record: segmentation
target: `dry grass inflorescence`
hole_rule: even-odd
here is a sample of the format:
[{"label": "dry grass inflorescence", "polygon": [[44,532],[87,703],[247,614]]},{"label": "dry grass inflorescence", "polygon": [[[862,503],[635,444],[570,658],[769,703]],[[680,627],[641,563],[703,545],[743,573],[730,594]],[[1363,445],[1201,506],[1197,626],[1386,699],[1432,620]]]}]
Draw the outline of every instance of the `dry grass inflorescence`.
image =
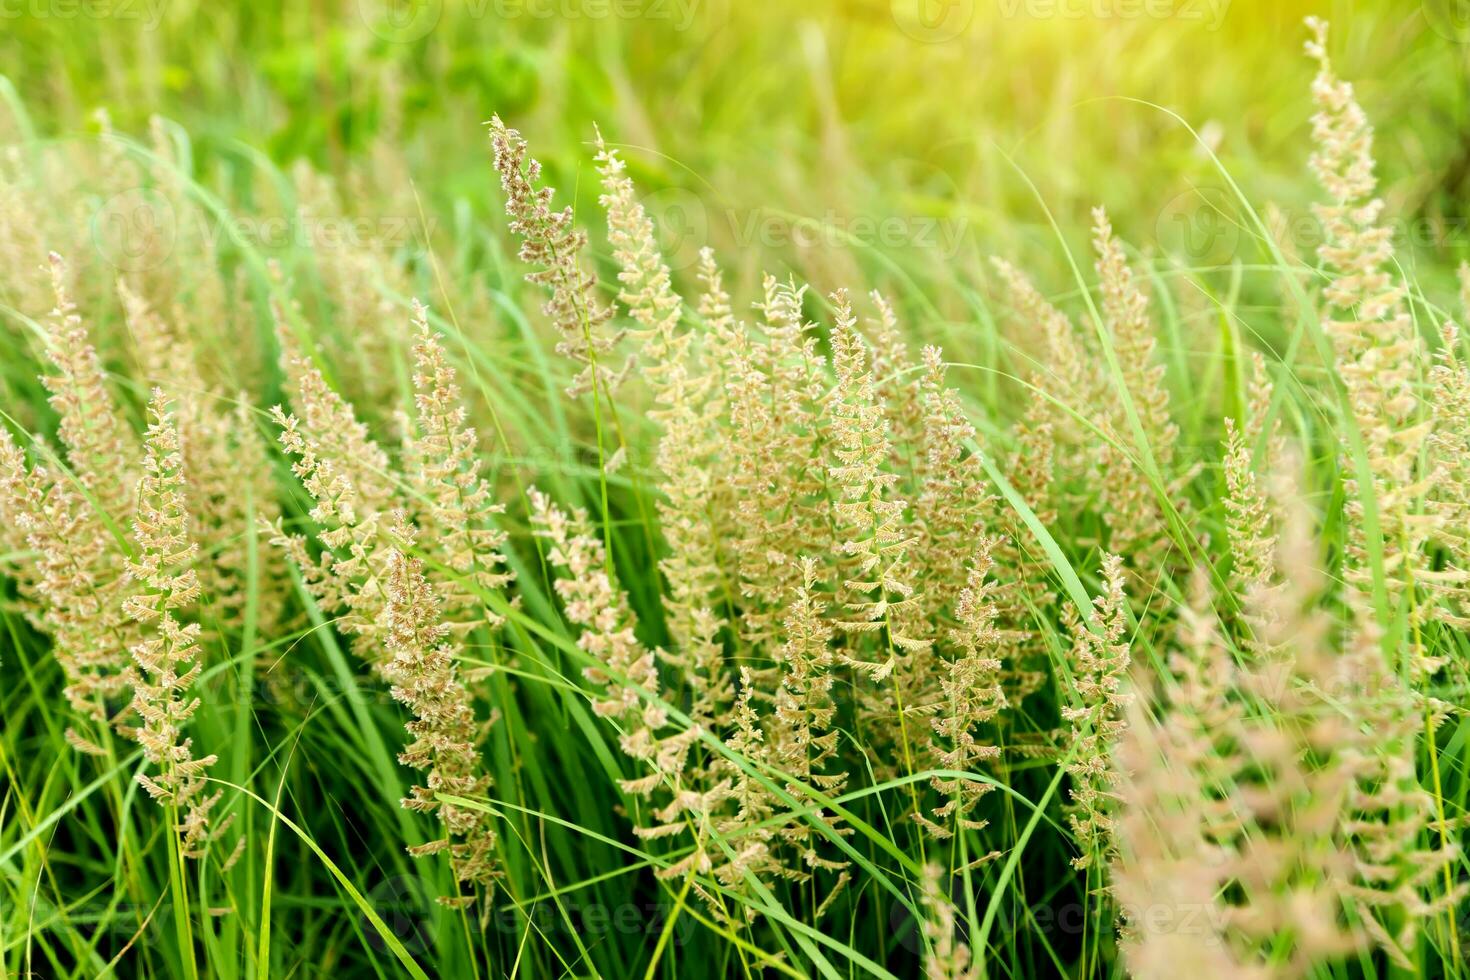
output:
[{"label": "dry grass inflorescence", "polygon": [[[412,854],[452,925],[434,937],[495,973],[512,971],[487,936],[498,909],[553,904],[604,879],[634,874],[670,911],[641,949],[649,975],[676,968],[670,942],[682,917],[721,946],[724,968],[790,974],[922,970],[932,979],[990,976],[1050,901],[1080,903],[1075,933],[1037,940],[1026,961],[1038,974],[1224,977],[1379,976],[1461,970],[1465,900],[1465,632],[1470,601],[1470,374],[1452,317],[1421,322],[1375,191],[1372,127],[1330,59],[1326,24],[1311,20],[1313,172],[1324,234],[1313,276],[1274,252],[1305,339],[1335,371],[1306,396],[1279,351],[1235,349],[1205,448],[1186,444],[1159,339],[1156,280],[1097,208],[1094,277],[1070,314],[1013,264],[996,259],[993,292],[1007,327],[1038,353],[1008,414],[976,407],[965,370],[905,324],[905,306],[886,295],[760,275],[740,299],[712,249],[702,251],[683,295],[618,147],[594,140],[606,249],[555,194],[520,134],[496,116],[487,128],[518,266],[552,336],[559,366],[535,347],[536,320],[475,348],[469,324],[516,309],[477,293],[420,304],[444,272],[362,244],[291,262],[180,225],[119,277],[49,204],[88,179],[104,192],[142,185],[177,218],[209,209],[161,125],[140,145],[105,131],[102,166],[43,188],[30,167],[61,175],[69,160],[4,160],[7,345],[35,354],[43,399],[7,410],[0,432],[0,535],[16,609],[59,667],[51,721],[107,803],[78,834],[125,840],[129,863],[164,848],[177,932],[162,963],[197,975],[229,935],[272,976],[270,875],[279,833],[301,839],[303,861],[327,866],[368,947],[411,974],[429,959],[338,870],[361,828],[346,814],[325,848],[285,776],[294,753],[324,752],[312,725],[342,725],[388,753],[356,774],[370,800],[401,802],[356,845]],[[293,701],[293,679],[319,648],[329,675],[387,692],[376,709],[327,689]],[[350,195],[304,169],[292,176],[296,214],[328,214]],[[269,696],[242,726],[210,694],[230,676]],[[620,965],[569,964],[527,926],[528,971],[606,972]],[[58,974],[140,954],[51,944]],[[606,857],[581,865],[544,838],[581,829]],[[512,461],[559,437],[570,443],[530,476]],[[129,772],[162,813],[133,808]],[[908,932],[860,936],[880,914]],[[525,407],[526,378],[556,405]]]}]

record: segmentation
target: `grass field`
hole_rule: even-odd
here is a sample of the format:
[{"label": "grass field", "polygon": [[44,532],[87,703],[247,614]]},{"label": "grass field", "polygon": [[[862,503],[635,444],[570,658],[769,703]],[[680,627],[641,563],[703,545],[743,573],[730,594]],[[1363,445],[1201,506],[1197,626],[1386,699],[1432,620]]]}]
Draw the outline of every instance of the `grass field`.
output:
[{"label": "grass field", "polygon": [[1470,26],[1459,5],[1228,0],[819,0],[803,5],[717,0],[333,0],[229,6],[174,0],[0,0],[0,977],[14,977],[1463,977],[1470,939],[1470,357],[1456,323],[1470,315]]}]

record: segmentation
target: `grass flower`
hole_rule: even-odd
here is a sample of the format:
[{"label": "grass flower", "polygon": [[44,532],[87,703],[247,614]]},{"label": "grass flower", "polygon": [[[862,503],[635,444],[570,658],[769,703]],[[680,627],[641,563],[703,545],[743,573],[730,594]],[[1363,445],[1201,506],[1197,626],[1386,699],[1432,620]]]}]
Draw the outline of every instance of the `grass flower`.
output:
[{"label": "grass flower", "polygon": [[66,450],[69,467],[102,516],[114,522],[124,521],[131,508],[131,493],[136,480],[137,441],[109,390],[101,360],[69,294],[67,266],[61,256],[50,253],[50,270],[56,305],[47,318],[46,353],[56,372],[41,379],[51,394],[50,403],[60,417],[58,436]]},{"label": "grass flower", "polygon": [[[1329,200],[1313,207],[1325,233],[1318,254],[1328,272],[1324,329],[1331,341],[1351,412],[1364,445],[1373,485],[1359,487],[1355,477],[1349,481],[1351,524],[1355,527],[1346,575],[1356,587],[1367,589],[1371,573],[1364,532],[1363,495],[1372,493],[1383,533],[1383,573],[1395,591],[1411,588],[1425,563],[1420,550],[1433,529],[1433,516],[1421,512],[1422,485],[1415,466],[1432,427],[1414,390],[1420,366],[1427,360],[1405,302],[1404,289],[1393,275],[1392,229],[1382,221],[1383,201],[1376,197],[1372,128],[1349,83],[1337,77],[1327,52],[1327,23],[1312,17],[1307,52],[1319,65],[1311,93],[1318,110],[1312,121],[1315,149],[1309,165]],[[1414,650],[1414,670],[1431,674],[1436,666]]]},{"label": "grass flower", "polygon": [[417,505],[414,511],[425,550],[443,570],[442,603],[449,621],[468,625],[480,620],[498,626],[500,618],[485,605],[488,595],[500,593],[515,577],[504,570],[506,534],[495,525],[505,506],[491,501],[491,491],[481,474],[477,433],[470,426],[456,374],[428,320],[427,310],[415,301],[413,312],[415,343],[413,347],[415,402],[414,437],[407,453],[415,462],[407,479]]},{"label": "grass flower", "polygon": [[[959,625],[949,631],[950,643],[959,654],[948,663],[948,675],[939,682],[944,697],[930,723],[936,738],[931,745],[936,769],[973,773],[999,757],[1000,747],[984,742],[984,727],[993,723],[1007,704],[1001,681],[1002,663],[997,655],[1005,639],[996,624],[1000,612],[994,601],[996,583],[988,578],[993,567],[993,541],[982,540],[976,550],[955,610]],[[916,813],[915,817],[936,837],[949,838],[953,833],[948,823],[970,831],[983,829],[987,822],[972,815],[979,800],[994,787],[989,783],[936,775],[930,783],[948,801],[932,811],[933,820]]]},{"label": "grass flower", "polygon": [[904,629],[905,610],[915,602],[906,561],[908,541],[905,518],[906,504],[891,492],[897,478],[885,468],[891,452],[884,412],[875,397],[865,341],[855,328],[856,321],[844,294],[832,297],[837,310],[833,339],[833,369],[836,380],[830,398],[833,461],[827,472],[838,494],[834,510],[840,553],[849,559],[844,563],[841,596],[847,614],[839,625],[853,633],[875,633],[886,641],[886,660],[865,668],[879,681],[894,670],[900,659],[928,649],[933,641]]},{"label": "grass flower", "polygon": [[[398,755],[400,763],[425,773],[422,781],[401,804],[409,810],[435,814],[445,829],[445,838],[409,848],[417,856],[448,852],[456,880],[471,889],[490,887],[498,874],[494,859],[497,836],[487,810],[440,798],[440,794],[465,798],[484,796],[491,783],[484,771],[480,751],[487,727],[475,715],[472,697],[459,674],[450,640],[452,630],[443,622],[439,601],[423,572],[422,562],[395,548],[388,556],[384,587],[387,598],[381,613],[382,642],[389,658],[382,670],[394,697],[414,714],[405,727],[411,739]],[[403,549],[414,546],[414,533],[402,522],[394,529]],[[447,903],[462,905],[475,901],[474,892],[440,898]]]},{"label": "grass flower", "polygon": [[[667,584],[665,607],[674,650],[664,653],[664,659],[681,667],[700,698],[693,714],[706,720],[722,712],[732,696],[718,634],[725,624],[713,610],[723,583],[713,500],[719,436],[709,405],[714,381],[697,355],[692,331],[681,329],[683,302],[673,289],[668,268],[659,252],[654,226],[637,199],[623,161],[599,139],[598,159],[605,189],[601,201],[608,214],[609,240],[619,266],[620,300],[639,326],[631,335],[638,344],[637,369],[653,393],[655,406],[649,415],[662,427],[655,458],[664,498],[658,502],[659,521],[670,553],[659,562]],[[728,297],[721,301],[717,270],[710,274],[713,291],[707,313],[721,321]]]},{"label": "grass flower", "polygon": [[1071,725],[1072,760],[1066,767],[1072,778],[1070,823],[1082,853],[1072,861],[1079,870],[1109,859],[1114,850],[1114,788],[1119,776],[1111,758],[1114,747],[1126,729],[1126,708],[1132,696],[1123,689],[1130,661],[1127,633],[1127,609],[1121,558],[1109,555],[1103,562],[1104,592],[1094,599],[1094,626],[1083,624],[1070,606],[1064,619],[1074,642],[1069,656],[1077,705],[1061,708],[1062,718]]},{"label": "grass flower", "polygon": [[596,390],[606,395],[618,386],[626,369],[614,370],[606,362],[621,336],[604,330],[613,313],[597,296],[596,277],[581,267],[581,254],[587,246],[586,234],[574,225],[571,209],[552,210],[553,189],[539,186],[542,165],[527,156],[526,144],[517,131],[506,126],[497,115],[489,124],[495,167],[500,176],[511,232],[521,239],[520,259],[535,268],[526,280],[549,291],[550,297],[543,310],[560,335],[556,351],[572,359],[580,368],[567,390],[570,398]]},{"label": "grass flower", "polygon": [[134,527],[137,551],[127,573],[141,588],[124,602],[124,611],[145,630],[144,638],[129,650],[134,664],[125,675],[133,690],[132,708],[141,721],[133,733],[154,771],[139,774],[139,781],[146,791],[180,821],[181,849],[186,855],[201,857],[208,842],[224,830],[224,825],[211,825],[210,814],[223,791],[209,792],[204,774],[217,756],[198,756],[183,730],[200,705],[194,687],[203,670],[199,645],[200,624],[179,619],[199,600],[200,589],[193,565],[198,550],[189,533],[183,460],[176,426],[163,391],[155,388],[149,406],[150,417]]},{"label": "grass flower", "polygon": [[[1169,490],[1188,478],[1175,475],[1173,466],[1178,427],[1172,420],[1163,364],[1155,363],[1156,343],[1148,299],[1135,278],[1104,209],[1098,207],[1093,212],[1093,238],[1101,299],[1101,315],[1117,360],[1119,374],[1137,421],[1137,431],[1126,408],[1110,412],[1110,440],[1102,443],[1100,468],[1110,476],[1100,484],[1100,508],[1111,530],[1111,548],[1117,553],[1128,556],[1135,569],[1146,569],[1159,562],[1169,543],[1165,512],[1144,471],[1131,461],[1129,447],[1151,457],[1160,477],[1171,481]],[[1145,446],[1137,444],[1140,432]]]}]

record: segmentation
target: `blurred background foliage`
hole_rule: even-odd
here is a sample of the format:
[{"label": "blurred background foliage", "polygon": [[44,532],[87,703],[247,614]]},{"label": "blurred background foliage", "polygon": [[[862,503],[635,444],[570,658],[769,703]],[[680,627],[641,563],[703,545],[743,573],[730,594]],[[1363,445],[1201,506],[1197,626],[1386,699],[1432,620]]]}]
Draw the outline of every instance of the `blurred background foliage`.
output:
[{"label": "blurred background foliage", "polygon": [[[348,206],[374,215],[401,205],[369,191],[407,180],[430,214],[467,206],[478,221],[499,206],[481,123],[496,111],[524,130],[561,188],[586,208],[594,123],[633,160],[634,175],[669,228],[671,251],[705,237],[726,252],[756,244],[771,264],[790,262],[825,288],[857,266],[972,286],[987,254],[1006,253],[1034,267],[1060,261],[1042,201],[1077,246],[1091,205],[1107,203],[1121,234],[1139,247],[1214,264],[1255,258],[1215,224],[1224,184],[1202,147],[1212,148],[1252,201],[1278,203],[1288,216],[1305,213],[1309,64],[1298,56],[1305,13],[1332,19],[1337,59],[1380,129],[1379,154],[1391,213],[1424,223],[1402,259],[1446,269],[1470,249],[1465,194],[1470,177],[1470,30],[1456,0],[1311,3],[1294,0],[812,0],[802,3],[709,0],[275,0],[239,5],[186,0],[8,0],[0,60],[37,128],[58,136],[86,131],[100,106],[120,131],[139,133],[156,112],[189,132],[196,173],[212,182],[239,182],[255,147],[283,166],[303,159],[330,175],[375,174]],[[1199,140],[1160,107],[1175,111],[1201,134]]]}]

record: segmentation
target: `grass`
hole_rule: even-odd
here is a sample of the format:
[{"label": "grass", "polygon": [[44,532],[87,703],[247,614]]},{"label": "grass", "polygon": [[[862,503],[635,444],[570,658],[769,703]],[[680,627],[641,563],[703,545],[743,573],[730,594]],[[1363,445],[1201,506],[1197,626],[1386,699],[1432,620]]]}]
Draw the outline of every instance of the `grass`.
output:
[{"label": "grass", "polygon": [[[1457,305],[1465,54],[1429,6],[1239,3],[1219,20],[1021,16],[987,8],[954,40],[916,41],[884,4],[708,5],[684,18],[511,17],[451,6],[423,37],[389,41],[350,4],[216,9],[173,3],[152,18],[65,18],[43,10],[7,22],[0,130],[11,149],[0,188],[0,412],[33,460],[91,494],[46,398],[47,249],[59,251],[122,418],[140,434],[151,386],[224,418],[237,407],[268,449],[263,474],[222,469],[239,520],[196,527],[203,569],[235,561],[240,577],[183,614],[206,632],[188,735],[232,824],[203,860],[184,856],[170,817],[133,778],[157,768],[125,734],[100,725],[99,756],[72,748],[66,674],[23,583],[39,558],[30,542],[0,537],[0,718],[0,976],[904,976],[959,967],[948,942],[968,943],[981,977],[1154,975],[1113,921],[1131,881],[1186,882],[1189,811],[1147,781],[1164,772],[1214,778],[1144,739],[1194,731],[1179,659],[1232,664],[1231,710],[1292,743],[1305,779],[1349,764],[1309,733],[1347,720],[1340,742],[1405,752],[1430,807],[1408,844],[1463,842],[1470,754],[1460,593],[1396,579],[1395,504],[1377,499],[1373,438],[1342,382],[1322,293],[1333,278],[1304,219],[1321,194],[1307,174],[1310,65],[1299,56],[1302,12],[1334,17],[1333,59],[1375,122],[1383,188],[1416,335],[1430,348]],[[696,247],[715,246],[740,319],[753,320],[765,270],[812,286],[795,300],[813,346],[799,360],[829,406],[841,286],[889,296],[912,364],[874,363],[875,395],[844,388],[853,405],[884,408],[894,451],[854,484],[861,520],[834,511],[848,460],[821,440],[872,453],[872,430],[839,431],[824,414],[788,436],[828,465],[776,470],[777,517],[831,514],[838,527],[791,547],[812,549],[833,638],[815,646],[856,662],[819,665],[833,683],[837,783],[792,771],[771,703],[754,701],[758,744],[731,706],[702,719],[698,671],[663,662],[647,684],[601,664],[634,707],[607,714],[560,560],[534,526],[529,488],[588,513],[611,583],[624,593],[639,650],[688,646],[687,626],[660,570],[683,499],[709,503],[719,615],[756,611],[778,626],[774,641],[726,625],[716,636],[732,684],[745,666],[772,695],[788,667],[794,580],[738,582],[729,543],[756,520],[733,507],[764,491],[736,467],[685,499],[660,469],[650,377],[568,398],[572,374],[510,234],[482,123],[495,110],[521,129],[591,241],[584,260],[612,304],[622,260],[605,236],[591,141],[594,120],[627,162],[684,302],[680,326],[708,344],[718,315],[697,311]],[[270,405],[305,414],[300,381],[276,356],[294,342],[385,446],[418,408],[409,302],[418,297],[458,379],[514,586],[489,589],[444,561],[434,532],[369,545],[420,559],[431,583],[461,587],[504,624],[457,634],[456,667],[488,732],[477,753],[489,786],[437,801],[495,829],[493,899],[455,908],[433,899],[459,892],[449,858],[404,850],[445,835],[439,819],[398,805],[424,776],[400,761],[409,716],[375,647],[280,554],[255,519],[273,509],[318,552],[327,522],[277,446]],[[958,523],[950,548],[973,548],[975,523],[1004,536],[992,577],[1002,624],[1029,637],[991,639],[1012,703],[967,728],[1000,754],[956,769],[932,754],[929,716],[957,709],[936,684],[963,657],[952,639],[966,565],[883,550],[882,500],[902,495],[904,528],[926,527],[925,433],[905,437],[902,392],[921,383],[920,345],[942,343],[948,381],[968,422],[955,507],[995,499]],[[1208,913],[1337,881],[1321,850],[1350,848],[1354,833],[1309,829],[1324,789],[1289,798],[1278,821],[1241,802],[1285,790],[1264,753],[1213,788],[1246,815],[1230,885],[1205,900],[1151,896],[1177,917],[1146,936],[1184,941],[1169,970],[1219,935],[1270,975],[1292,974],[1304,923],[1283,917],[1262,936],[1208,922]],[[1222,418],[1251,416],[1249,351],[1264,352],[1273,389],[1266,414],[1297,452],[1295,467],[1269,465],[1265,434],[1254,448],[1262,486],[1287,469],[1300,490],[1270,498],[1273,528],[1305,506],[1312,531],[1277,550],[1276,595],[1326,573],[1279,644],[1306,702],[1257,693],[1263,599],[1240,584],[1225,483]],[[1091,869],[1072,867],[1094,845],[1071,820],[1089,735],[1063,712],[1098,704],[1075,644],[1101,625],[1102,559],[1121,531],[1149,526],[1156,547],[1126,555],[1131,751],[1161,753],[1103,804],[1113,814],[1145,813],[1168,854],[1112,837]],[[1356,944],[1311,958],[1307,976],[1463,976],[1466,858],[1454,851],[1413,889],[1431,909],[1368,911],[1340,893],[1326,918]],[[1449,663],[1403,687],[1448,705],[1437,729],[1416,700],[1412,736],[1389,736],[1345,688],[1312,674],[1311,613],[1327,617],[1332,656],[1351,657],[1365,608],[1343,581],[1364,568],[1374,640],[1395,669],[1417,648]],[[1089,268],[1088,208],[1105,202],[1151,302],[1151,333],[1176,435],[1160,439],[1142,379]],[[666,788],[740,785],[761,807],[714,826],[619,786],[649,772],[619,745],[651,709],[691,736],[686,760],[659,773]],[[1069,315],[1102,386],[1084,398],[986,261],[1011,258]],[[873,545],[880,566],[950,599],[910,621],[899,588],[855,588],[840,540]],[[168,361],[153,364],[114,295],[121,274],[179,331]],[[911,818],[961,792],[985,785],[975,811],[989,826],[933,837]],[[800,881],[745,862],[752,839],[844,866]],[[1415,507],[1454,503],[1455,457],[1424,446]],[[1040,491],[1025,479],[1035,417],[1054,426],[1058,485]],[[1420,926],[1398,963],[1375,942],[1366,921]],[[1263,839],[1294,855],[1272,882],[1245,882]],[[385,478],[399,501],[422,508],[409,457],[394,453]],[[906,672],[905,630],[936,641],[929,671]],[[1462,552],[1452,539],[1422,548],[1430,574],[1455,568]],[[1219,622],[1208,656],[1188,643],[1189,610]],[[128,514],[101,514],[119,558],[133,553]],[[1438,394],[1426,356],[1412,380],[1426,418]],[[743,450],[722,414],[716,458]],[[1281,208],[1295,233],[1276,236],[1265,202]],[[665,820],[682,826],[665,837],[632,832]],[[730,362],[703,365],[728,393]],[[939,894],[925,890],[928,863],[944,868]],[[1397,828],[1393,807],[1368,822]],[[615,326],[643,325],[622,305]]]}]

